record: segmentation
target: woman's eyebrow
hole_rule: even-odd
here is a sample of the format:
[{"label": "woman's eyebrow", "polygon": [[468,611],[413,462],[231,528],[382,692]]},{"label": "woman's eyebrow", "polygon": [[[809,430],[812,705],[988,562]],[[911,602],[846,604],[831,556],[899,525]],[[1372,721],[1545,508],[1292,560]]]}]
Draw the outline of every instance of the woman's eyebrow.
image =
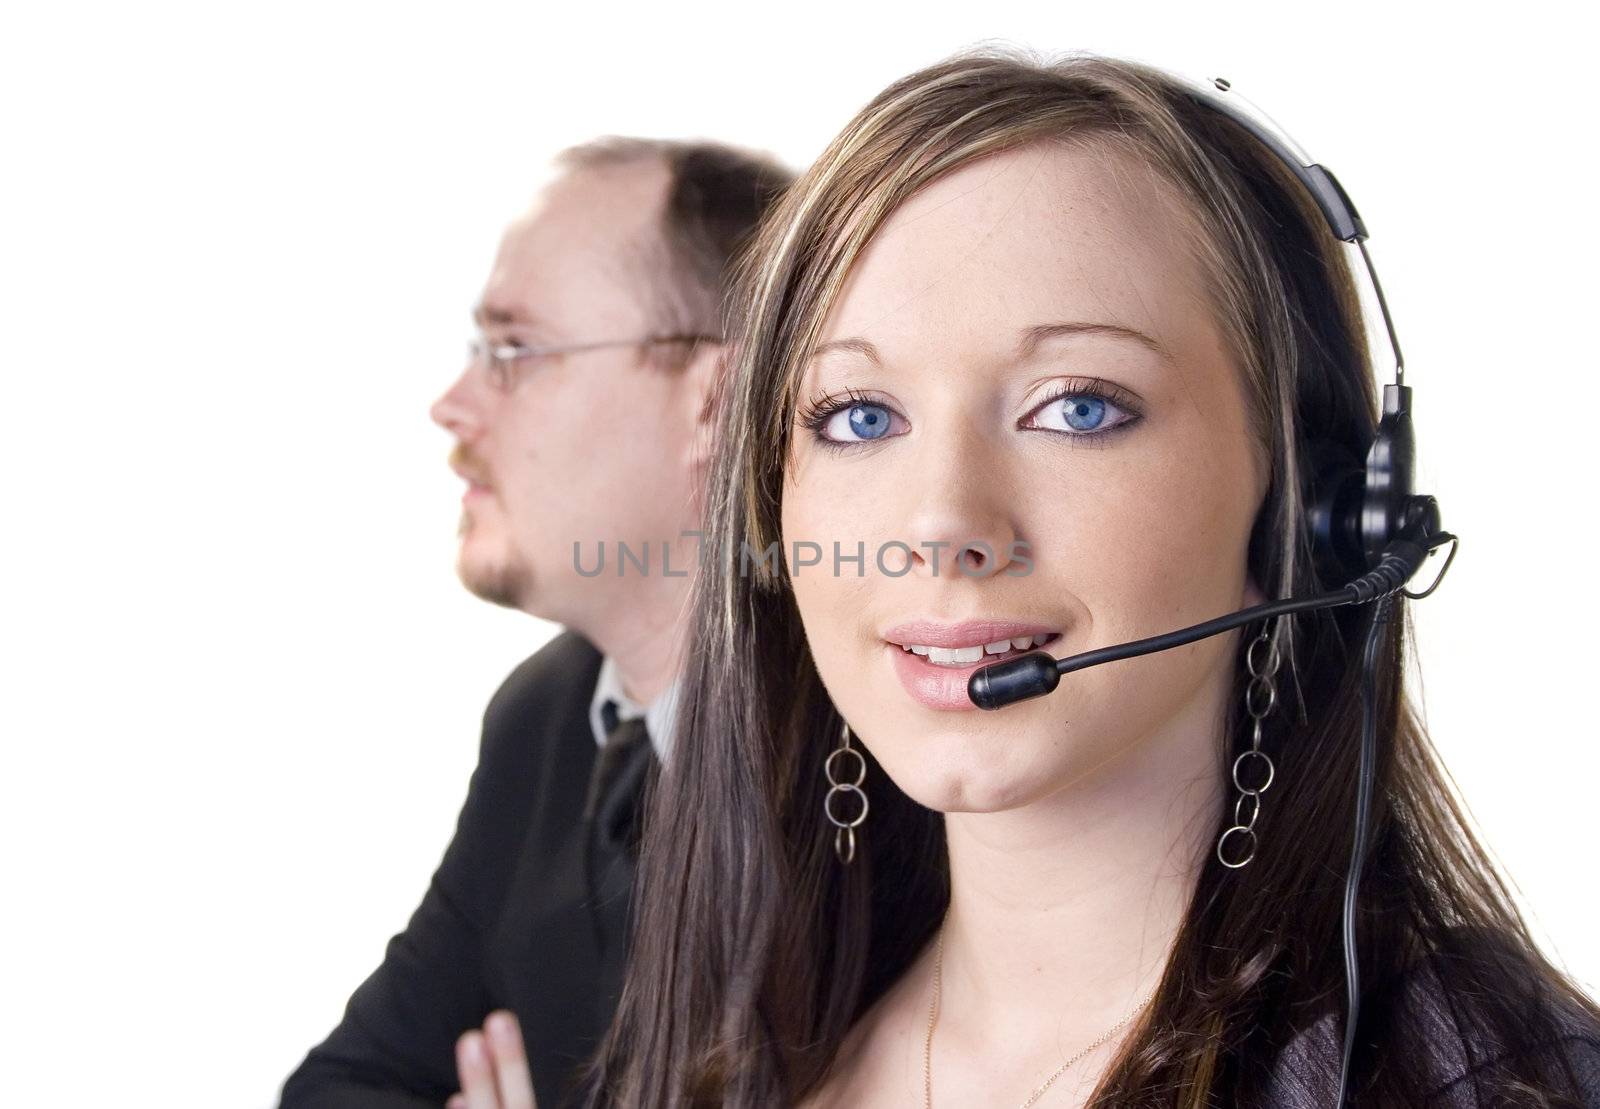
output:
[{"label": "woman's eyebrow", "polygon": [[[1082,335],[1101,335],[1133,340],[1170,362],[1170,353],[1152,337],[1136,329],[1112,323],[1073,321],[1038,325],[1024,329],[1021,333],[1017,349],[1017,360],[1024,360],[1035,354],[1040,344],[1053,339]],[[809,354],[808,361],[833,353],[854,353],[862,356],[879,368],[884,363],[876,346],[866,338],[849,337],[821,343]]]},{"label": "woman's eyebrow", "polygon": [[1018,360],[1025,359],[1033,355],[1040,344],[1051,339],[1082,335],[1104,335],[1132,340],[1144,346],[1166,360],[1170,360],[1170,355],[1164,347],[1149,335],[1135,329],[1115,324],[1095,322],[1063,322],[1033,326],[1023,331],[1018,346]]},{"label": "woman's eyebrow", "polygon": [[881,368],[882,360],[878,350],[873,343],[863,338],[851,337],[824,342],[815,347],[807,358],[808,361],[833,353],[842,352],[857,353]]}]

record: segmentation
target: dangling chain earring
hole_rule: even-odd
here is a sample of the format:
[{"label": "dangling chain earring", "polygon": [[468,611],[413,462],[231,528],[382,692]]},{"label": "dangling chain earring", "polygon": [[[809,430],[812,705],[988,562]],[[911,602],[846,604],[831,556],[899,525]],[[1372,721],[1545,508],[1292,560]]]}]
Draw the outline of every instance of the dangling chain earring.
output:
[{"label": "dangling chain earring", "polygon": [[[825,817],[835,826],[834,848],[837,856],[844,865],[853,861],[856,848],[856,830],[865,820],[868,810],[868,798],[861,788],[866,775],[866,764],[863,755],[850,745],[850,727],[846,722],[842,729],[840,746],[834,749],[827,757],[824,768],[830,787],[825,797],[824,806]],[[851,819],[845,820],[835,815],[832,808],[837,795],[853,793],[860,797],[860,811]],[[841,754],[856,759],[857,772],[853,781],[842,781],[835,775],[835,765]]]},{"label": "dangling chain earring", "polygon": [[[1272,784],[1276,769],[1269,756],[1260,750],[1263,718],[1271,712],[1276,703],[1276,691],[1273,679],[1279,662],[1278,651],[1271,641],[1265,622],[1260,632],[1247,650],[1246,661],[1251,680],[1247,687],[1245,699],[1246,708],[1253,721],[1252,747],[1238,755],[1232,766],[1232,780],[1240,794],[1235,803],[1235,823],[1223,832],[1217,843],[1217,857],[1224,866],[1233,869],[1242,868],[1254,859],[1257,847],[1257,837],[1254,829],[1260,810],[1260,797]],[[1246,785],[1241,773],[1246,773],[1247,760],[1255,769],[1255,777],[1262,779],[1258,785]],[[1230,860],[1223,849],[1230,837],[1237,837],[1236,858]],[[1258,662],[1257,650],[1266,647],[1267,659]]]}]

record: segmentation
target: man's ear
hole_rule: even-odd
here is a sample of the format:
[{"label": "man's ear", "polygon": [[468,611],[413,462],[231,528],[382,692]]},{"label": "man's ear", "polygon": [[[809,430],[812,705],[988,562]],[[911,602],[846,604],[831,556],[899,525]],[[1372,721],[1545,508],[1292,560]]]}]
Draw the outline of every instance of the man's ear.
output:
[{"label": "man's ear", "polygon": [[726,381],[736,354],[736,347],[731,343],[701,343],[683,372],[687,375],[686,401],[691,407],[691,433],[687,463],[695,473],[702,472],[707,466],[714,448],[714,436]]}]

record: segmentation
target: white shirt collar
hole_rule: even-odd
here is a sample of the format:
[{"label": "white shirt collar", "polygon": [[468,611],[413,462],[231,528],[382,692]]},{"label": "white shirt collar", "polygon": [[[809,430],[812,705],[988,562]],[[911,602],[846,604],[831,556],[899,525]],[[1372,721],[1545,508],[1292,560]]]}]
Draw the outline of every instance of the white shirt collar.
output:
[{"label": "white shirt collar", "polygon": [[671,732],[679,689],[676,679],[657,697],[645,706],[640,706],[623,691],[618,669],[612,656],[606,654],[601,663],[589,712],[591,727],[598,746],[605,747],[607,736],[601,710],[607,699],[616,701],[618,721],[644,717],[647,730],[658,758],[664,759],[670,746]]}]

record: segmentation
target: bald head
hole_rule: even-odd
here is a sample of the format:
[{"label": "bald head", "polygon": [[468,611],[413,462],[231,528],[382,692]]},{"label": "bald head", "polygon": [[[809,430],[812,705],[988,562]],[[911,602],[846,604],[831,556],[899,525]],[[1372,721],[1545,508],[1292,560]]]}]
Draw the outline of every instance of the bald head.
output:
[{"label": "bald head", "polygon": [[648,213],[650,225],[637,241],[636,259],[646,265],[645,282],[657,326],[665,333],[726,335],[726,298],[741,255],[766,211],[793,179],[793,174],[771,157],[720,144],[611,136],[566,149],[554,161],[570,178],[591,179],[600,175],[630,175],[644,188],[654,189]]}]

